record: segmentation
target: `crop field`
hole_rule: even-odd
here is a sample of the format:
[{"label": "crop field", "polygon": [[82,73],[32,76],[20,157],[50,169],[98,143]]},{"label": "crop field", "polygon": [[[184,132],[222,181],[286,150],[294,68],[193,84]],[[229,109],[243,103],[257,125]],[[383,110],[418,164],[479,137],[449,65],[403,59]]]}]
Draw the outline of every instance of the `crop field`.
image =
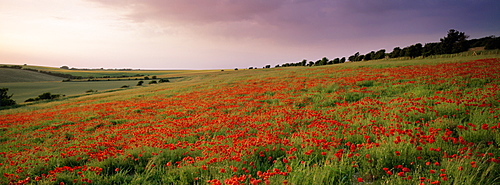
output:
[{"label": "crop field", "polygon": [[33,69],[58,73],[70,74],[74,76],[80,76],[85,78],[90,77],[96,77],[96,78],[104,76],[116,77],[127,76],[142,75],[147,76],[151,76],[155,75],[159,77],[170,77],[173,75],[195,74],[200,73],[206,73],[215,72],[221,70],[77,70],[79,69],[74,70],[55,68],[51,67],[37,66],[33,66],[30,65],[22,67]]},{"label": "crop field", "polygon": [[[164,78],[174,82],[189,79],[193,76],[207,74],[214,72],[220,72],[220,70],[176,70],[126,71],[122,71],[100,70],[96,71],[78,70],[65,70],[47,67],[27,66],[27,68],[75,75],[79,75],[87,77],[92,76],[100,77],[105,76],[109,76],[112,78],[94,78],[98,81],[88,81],[88,79],[74,80],[70,82],[61,82],[66,78],[57,77],[27,70],[0,68],[0,88],[8,88],[9,95],[13,93],[12,99],[19,103],[21,103],[30,98],[34,98],[43,93],[48,92],[55,94],[61,94],[69,96],[80,96],[90,89],[99,92],[119,89],[123,86],[135,87],[139,80],[143,80],[145,86],[152,80],[159,81],[150,77],[155,76],[159,78]],[[138,77],[116,78],[114,77],[128,76],[132,76],[137,74],[148,76],[151,80],[144,80],[144,77]]]},{"label": "crop field", "polygon": [[[30,98],[34,98],[43,93],[48,92],[55,94],[62,94],[67,96],[71,96],[85,94],[85,92],[89,90],[100,91],[104,91],[112,89],[118,89],[125,85],[132,87],[136,86],[138,81],[132,80],[130,81],[126,80],[121,81],[108,81],[86,82],[32,82],[0,83],[0,87],[9,88],[9,94],[13,94],[12,99],[16,101],[17,103],[21,103]],[[150,81],[146,80],[144,86]]]},{"label": "crop field", "polygon": [[166,83],[105,94],[99,94],[8,110],[0,111],[0,182],[26,184],[419,184],[500,184],[500,57],[496,54],[493,58],[427,59],[408,61],[364,62],[314,67],[293,67],[211,73],[174,83]]},{"label": "crop field", "polygon": [[19,82],[28,82],[49,81],[60,81],[64,79],[64,78],[57,77],[32,71],[4,68],[0,68],[0,83]]}]

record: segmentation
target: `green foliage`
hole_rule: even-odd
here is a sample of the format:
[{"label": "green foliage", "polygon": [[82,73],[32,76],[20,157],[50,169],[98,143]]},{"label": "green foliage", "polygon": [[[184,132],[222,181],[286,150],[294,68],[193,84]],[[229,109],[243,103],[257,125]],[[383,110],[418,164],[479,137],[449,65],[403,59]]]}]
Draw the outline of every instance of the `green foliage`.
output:
[{"label": "green foliage", "polygon": [[34,98],[30,98],[25,101],[26,102],[38,101],[43,100],[51,100],[59,98],[65,95],[57,94],[52,94],[49,92],[45,92],[47,93],[40,94],[38,97]]},{"label": "green foliage", "polygon": [[142,80],[138,82],[137,85],[138,86],[142,86],[144,82],[144,80],[143,82]]},{"label": "green foliage", "polygon": [[11,99],[13,95],[8,95],[8,88],[0,88],[0,107],[7,106],[15,105],[16,103],[15,101]]}]

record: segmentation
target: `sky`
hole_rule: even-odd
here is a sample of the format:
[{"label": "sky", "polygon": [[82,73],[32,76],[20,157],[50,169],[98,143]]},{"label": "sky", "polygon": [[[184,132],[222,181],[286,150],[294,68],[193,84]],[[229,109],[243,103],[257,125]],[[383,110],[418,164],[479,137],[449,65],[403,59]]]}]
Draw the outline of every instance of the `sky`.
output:
[{"label": "sky", "polygon": [[64,65],[79,68],[122,68],[145,69],[224,69],[272,66],[289,62],[298,62],[304,60],[315,61],[324,57],[331,59],[351,56],[358,51],[362,54],[383,49],[389,52],[395,47],[404,47],[417,43],[439,42],[446,34],[449,28],[464,32],[472,38],[479,38],[492,35],[500,36],[500,1],[495,0],[299,0],[0,0],[0,64],[23,64],[59,67]]}]

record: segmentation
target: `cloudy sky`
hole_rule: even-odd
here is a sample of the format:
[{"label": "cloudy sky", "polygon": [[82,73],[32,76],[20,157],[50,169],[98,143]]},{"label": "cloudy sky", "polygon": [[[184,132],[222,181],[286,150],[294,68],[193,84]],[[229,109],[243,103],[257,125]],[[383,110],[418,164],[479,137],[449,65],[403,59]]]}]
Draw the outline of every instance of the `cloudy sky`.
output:
[{"label": "cloudy sky", "polygon": [[274,65],[289,62],[297,62],[303,59],[316,60],[325,57],[332,59],[338,57],[347,57],[358,51],[363,54],[373,50],[386,49],[389,53],[395,46],[403,47],[418,43],[438,42],[449,29],[455,29],[475,38],[493,35],[500,36],[500,1],[495,0],[297,0],[0,0],[0,64],[21,64],[99,68],[211,69],[261,67],[267,64]]}]

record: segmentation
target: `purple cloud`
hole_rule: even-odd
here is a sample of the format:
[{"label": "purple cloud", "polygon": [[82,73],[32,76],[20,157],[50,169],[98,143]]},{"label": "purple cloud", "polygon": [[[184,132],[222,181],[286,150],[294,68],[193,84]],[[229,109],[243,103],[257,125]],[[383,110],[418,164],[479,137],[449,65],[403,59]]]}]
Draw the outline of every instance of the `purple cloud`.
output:
[{"label": "purple cloud", "polygon": [[[350,37],[358,36],[365,37],[389,34],[425,33],[430,29],[444,29],[438,31],[445,33],[452,23],[459,27],[463,25],[472,26],[487,26],[483,24],[489,23],[493,30],[498,30],[498,23],[500,3],[495,1],[433,1],[429,0],[419,1],[399,1],[379,0],[363,1],[359,0],[341,1],[311,0],[215,0],[211,1],[201,0],[124,0],[117,1],[101,0],[92,0],[109,6],[123,8],[131,11],[125,16],[132,21],[151,21],[188,26],[207,26],[209,30],[218,31],[228,36],[284,37],[282,39],[293,39],[301,36],[305,39],[317,40],[325,37],[332,38],[345,36]],[[218,29],[209,27],[217,25]],[[497,20],[495,23],[487,21]]]},{"label": "purple cloud", "polygon": [[209,37],[261,40],[266,43],[297,47],[328,47],[332,50],[342,51],[344,55],[352,54],[356,51],[366,52],[383,48],[390,52],[395,45],[403,47],[416,43],[436,42],[451,28],[466,32],[472,37],[481,37],[500,33],[500,1],[490,0],[471,1],[467,0],[427,0],[417,1],[403,0],[397,1],[385,0],[235,0],[90,0],[112,8],[117,8],[128,11],[123,16],[131,22],[153,22],[163,25],[183,27],[193,33]]}]

